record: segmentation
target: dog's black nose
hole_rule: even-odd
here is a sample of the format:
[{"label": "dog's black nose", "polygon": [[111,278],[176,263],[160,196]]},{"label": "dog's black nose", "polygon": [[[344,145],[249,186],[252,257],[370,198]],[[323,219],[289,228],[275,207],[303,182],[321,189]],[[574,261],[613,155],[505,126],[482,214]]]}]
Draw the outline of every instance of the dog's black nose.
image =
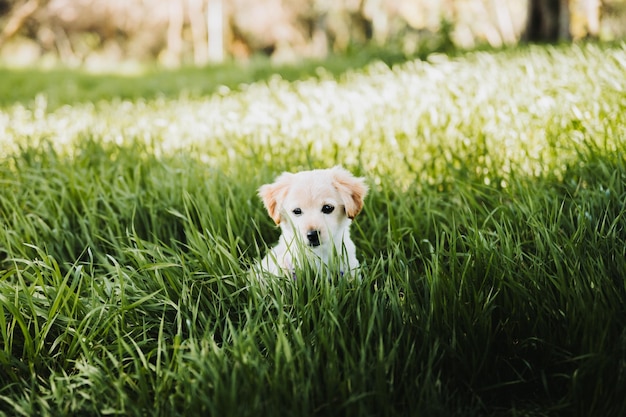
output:
[{"label": "dog's black nose", "polygon": [[319,232],[318,230],[309,230],[307,233],[307,238],[310,246],[318,246],[320,245]]}]

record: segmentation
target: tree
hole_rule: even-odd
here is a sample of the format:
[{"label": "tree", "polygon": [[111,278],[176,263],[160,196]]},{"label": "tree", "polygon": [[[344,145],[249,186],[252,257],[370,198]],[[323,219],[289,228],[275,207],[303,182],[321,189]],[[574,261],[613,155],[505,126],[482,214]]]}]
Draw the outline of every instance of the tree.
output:
[{"label": "tree", "polygon": [[207,15],[208,41],[208,59],[213,62],[222,62],[224,59],[224,13],[222,0],[208,0]]},{"label": "tree", "polygon": [[17,33],[23,26],[26,21],[32,15],[41,7],[47,3],[47,0],[28,0],[18,5],[15,5],[9,18],[4,28],[0,33],[0,46]]},{"label": "tree", "polygon": [[529,0],[528,7],[528,15],[524,39],[530,42],[553,42],[570,39],[570,34],[569,25],[570,21],[569,4],[568,0]]},{"label": "tree", "polygon": [[602,0],[529,0],[528,7],[528,18],[523,39],[530,42],[552,42],[589,37],[594,38],[599,37],[602,4]]}]

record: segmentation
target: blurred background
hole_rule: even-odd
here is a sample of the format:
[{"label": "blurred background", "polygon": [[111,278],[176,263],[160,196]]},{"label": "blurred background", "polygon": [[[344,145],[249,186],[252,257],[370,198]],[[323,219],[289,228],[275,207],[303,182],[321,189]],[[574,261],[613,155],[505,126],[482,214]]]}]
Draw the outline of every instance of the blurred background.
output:
[{"label": "blurred background", "polygon": [[626,0],[0,0],[0,61],[4,66],[55,65],[80,66],[93,69],[110,69],[121,62],[154,63],[165,66],[201,65],[228,60],[247,60],[256,56],[267,56],[277,62],[290,62],[305,58],[323,58],[331,54],[350,54],[365,50],[409,58],[429,53],[480,47],[502,47],[524,42],[556,42],[586,39],[613,40],[626,37]]}]

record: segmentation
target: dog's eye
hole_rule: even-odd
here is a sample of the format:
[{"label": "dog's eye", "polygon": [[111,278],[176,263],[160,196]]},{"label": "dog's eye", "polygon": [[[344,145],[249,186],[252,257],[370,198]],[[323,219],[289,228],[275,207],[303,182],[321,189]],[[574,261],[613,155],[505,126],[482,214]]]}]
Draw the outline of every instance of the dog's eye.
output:
[{"label": "dog's eye", "polygon": [[322,207],[322,212],[325,214],[329,214],[333,212],[335,207],[331,205],[327,204]]},{"label": "dog's eye", "polygon": [[300,208],[296,208],[292,210],[292,213],[297,216],[300,216],[302,214],[302,210]]}]

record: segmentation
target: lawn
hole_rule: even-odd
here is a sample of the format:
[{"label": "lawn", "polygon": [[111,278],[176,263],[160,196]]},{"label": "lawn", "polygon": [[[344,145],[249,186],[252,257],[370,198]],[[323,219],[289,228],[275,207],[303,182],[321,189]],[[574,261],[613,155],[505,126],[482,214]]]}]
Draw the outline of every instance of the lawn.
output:
[{"label": "lawn", "polygon": [[[366,416],[616,416],[626,414],[626,44],[591,44],[471,53],[389,65],[377,62],[344,71],[309,67],[275,75],[249,67],[211,68],[134,76],[95,76],[68,71],[0,71],[0,415],[249,416],[361,415]],[[308,270],[295,280],[277,278],[262,284],[248,269],[277,240],[278,232],[255,191],[283,171],[328,167],[337,163],[366,178],[371,191],[351,230],[363,268],[361,281],[318,279]]]}]

